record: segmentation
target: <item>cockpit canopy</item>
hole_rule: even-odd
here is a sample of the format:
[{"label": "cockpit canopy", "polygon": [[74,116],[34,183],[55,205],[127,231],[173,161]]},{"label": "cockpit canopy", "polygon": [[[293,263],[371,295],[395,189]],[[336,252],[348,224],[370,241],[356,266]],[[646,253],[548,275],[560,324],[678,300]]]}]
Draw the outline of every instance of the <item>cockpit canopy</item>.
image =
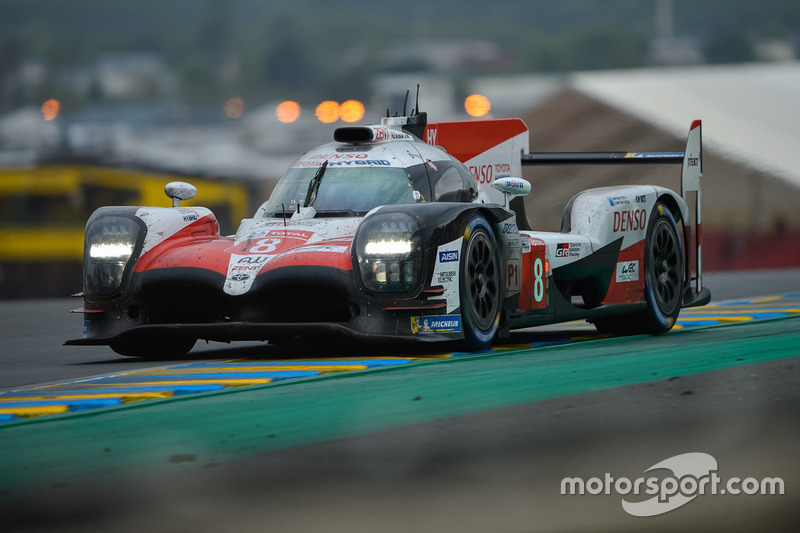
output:
[{"label": "cockpit canopy", "polygon": [[309,204],[321,216],[360,216],[378,206],[432,201],[473,202],[478,198],[476,179],[463,164],[443,151],[421,142],[393,141],[352,145],[344,143],[331,143],[309,152],[294,162],[277,184],[269,200],[261,206],[256,216],[281,217]]}]

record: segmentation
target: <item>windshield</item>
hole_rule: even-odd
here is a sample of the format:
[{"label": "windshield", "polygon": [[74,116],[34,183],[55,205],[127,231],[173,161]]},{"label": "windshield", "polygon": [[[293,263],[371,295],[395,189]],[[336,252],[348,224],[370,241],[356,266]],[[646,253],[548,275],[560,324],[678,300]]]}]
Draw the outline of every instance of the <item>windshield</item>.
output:
[{"label": "windshield", "polygon": [[[328,212],[365,213],[379,205],[414,203],[413,186],[410,178],[405,169],[397,167],[375,167],[369,166],[347,167],[336,167],[328,166],[324,172],[324,178],[320,181],[317,193],[312,205],[317,212]],[[318,169],[314,168],[290,168],[276,186],[264,209],[266,216],[280,215],[284,210],[288,213],[295,211],[298,205],[302,206],[308,192],[310,183]]]}]

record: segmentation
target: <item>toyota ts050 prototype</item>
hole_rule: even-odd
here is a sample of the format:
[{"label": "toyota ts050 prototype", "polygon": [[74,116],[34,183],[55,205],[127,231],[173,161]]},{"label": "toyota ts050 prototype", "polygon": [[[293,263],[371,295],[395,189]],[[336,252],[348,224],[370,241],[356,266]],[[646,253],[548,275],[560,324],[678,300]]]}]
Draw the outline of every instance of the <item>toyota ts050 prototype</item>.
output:
[{"label": "toyota ts050 prototype", "polygon": [[[119,354],[144,357],[176,356],[188,352],[198,339],[219,341],[248,340],[286,341],[298,337],[342,335],[376,341],[460,341],[467,349],[481,349],[514,329],[578,319],[589,320],[601,331],[622,334],[667,332],[683,307],[707,304],[711,293],[702,286],[700,240],[701,122],[692,123],[685,153],[529,153],[527,126],[519,119],[428,123],[425,112],[385,118],[377,125],[336,128],[333,142],[305,153],[290,166],[267,201],[230,236],[220,235],[218,222],[209,208],[180,206],[197,191],[189,183],[173,182],[164,188],[172,207],[102,207],[93,214],[86,225],[83,288],[84,337],[67,341],[71,345],[108,345]],[[521,178],[523,165],[633,163],[682,165],[682,194],[650,185],[609,187],[585,190],[566,204],[560,233],[533,231],[529,226],[521,196],[531,193],[530,183]]]}]

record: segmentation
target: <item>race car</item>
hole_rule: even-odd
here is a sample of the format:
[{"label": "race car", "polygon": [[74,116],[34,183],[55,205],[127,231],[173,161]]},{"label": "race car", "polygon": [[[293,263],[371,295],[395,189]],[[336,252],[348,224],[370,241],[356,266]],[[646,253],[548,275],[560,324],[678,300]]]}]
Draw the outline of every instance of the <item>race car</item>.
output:
[{"label": "race car", "polygon": [[[258,340],[278,343],[317,336],[347,336],[365,341],[457,341],[466,349],[479,351],[515,329],[578,319],[589,320],[602,332],[661,334],[671,329],[682,307],[707,304],[711,293],[702,285],[700,239],[701,123],[692,123],[685,153],[530,153],[527,127],[520,118],[427,123],[427,113],[413,112],[405,116],[384,117],[378,125],[340,127],[334,131],[334,141],[302,154],[285,172],[268,200],[230,236],[221,235],[215,215],[205,207],[180,207],[197,192],[191,184],[173,181],[164,188],[172,207],[100,207],[86,225],[83,286],[84,336],[65,342],[70,345],[107,345],[119,354],[142,357],[171,357],[188,353],[198,339],[215,341]],[[531,231],[521,200],[532,188],[522,177],[522,165],[648,163],[682,165],[682,194],[650,185],[609,187],[587,190],[573,197],[565,209],[560,233]]]}]

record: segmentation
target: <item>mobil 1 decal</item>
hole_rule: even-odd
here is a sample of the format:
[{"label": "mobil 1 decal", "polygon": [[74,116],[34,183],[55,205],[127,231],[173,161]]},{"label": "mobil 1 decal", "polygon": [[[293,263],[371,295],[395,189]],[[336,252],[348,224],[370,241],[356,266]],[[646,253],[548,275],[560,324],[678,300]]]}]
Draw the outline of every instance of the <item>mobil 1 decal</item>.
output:
[{"label": "mobil 1 decal", "polygon": [[451,312],[459,307],[459,273],[460,257],[463,241],[463,237],[459,237],[458,239],[441,245],[437,248],[432,278],[431,285],[441,285],[444,289],[443,295],[447,302],[447,313]]}]

